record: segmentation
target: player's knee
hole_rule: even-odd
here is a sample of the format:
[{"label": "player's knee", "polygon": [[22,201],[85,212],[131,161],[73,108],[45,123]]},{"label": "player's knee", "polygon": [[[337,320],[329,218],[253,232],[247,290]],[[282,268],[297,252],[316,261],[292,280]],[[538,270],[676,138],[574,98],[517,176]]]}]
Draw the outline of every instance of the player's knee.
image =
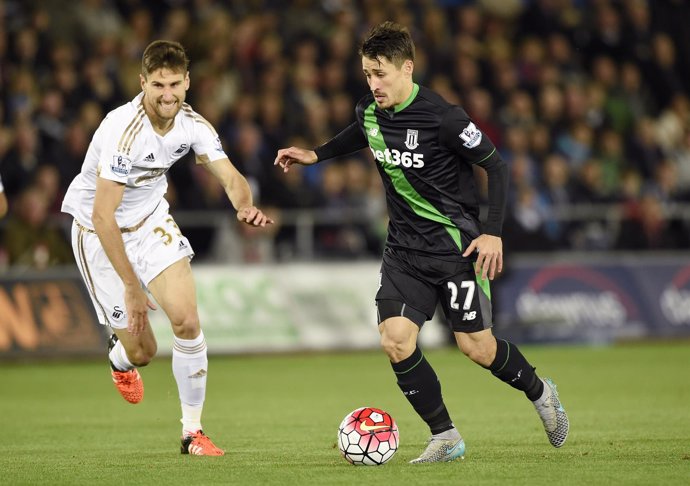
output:
[{"label": "player's knee", "polygon": [[467,342],[458,343],[461,350],[471,361],[486,367],[490,365],[493,361],[495,353],[495,348],[494,350],[489,346],[483,345],[482,342],[467,341]]},{"label": "player's knee", "polygon": [[482,366],[486,367],[490,365],[493,361],[490,357],[489,353],[482,349],[475,349],[467,355],[472,361]]},{"label": "player's knee", "polygon": [[148,345],[140,347],[130,353],[128,350],[127,354],[129,359],[131,363],[137,367],[142,367],[148,365],[153,359],[157,351],[157,347],[156,342]]},{"label": "player's knee", "polygon": [[194,339],[200,334],[200,324],[198,316],[194,311],[173,319],[171,322],[175,336],[181,339]]},{"label": "player's knee", "polygon": [[414,345],[412,345],[405,339],[398,339],[394,336],[390,336],[385,333],[381,335],[381,347],[392,362],[395,363],[399,362],[411,355],[414,350]]}]

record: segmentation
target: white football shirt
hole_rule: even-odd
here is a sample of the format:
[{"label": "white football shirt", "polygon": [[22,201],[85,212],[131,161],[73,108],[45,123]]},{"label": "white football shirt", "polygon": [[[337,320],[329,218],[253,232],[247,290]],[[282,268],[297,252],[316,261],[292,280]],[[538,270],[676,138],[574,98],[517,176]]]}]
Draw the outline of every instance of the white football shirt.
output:
[{"label": "white football shirt", "polygon": [[159,204],[167,205],[164,196],[167,190],[166,173],[173,164],[191,150],[206,163],[227,157],[215,129],[185,102],[175,118],[173,128],[162,137],[155,132],[142,104],[143,91],[130,102],[111,111],[101,123],[93,137],[80,172],[70,184],[62,204],[62,211],[70,214],[83,226],[93,229],[92,216],[97,176],[125,184],[122,202],[115,212],[116,221],[121,228],[133,226],[152,213]]}]

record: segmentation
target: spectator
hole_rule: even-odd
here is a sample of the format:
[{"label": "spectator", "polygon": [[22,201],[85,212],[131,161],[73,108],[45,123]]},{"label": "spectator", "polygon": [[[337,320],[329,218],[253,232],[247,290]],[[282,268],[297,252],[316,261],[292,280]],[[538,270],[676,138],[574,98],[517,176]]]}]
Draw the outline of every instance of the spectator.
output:
[{"label": "spectator", "polygon": [[616,131],[612,129],[605,129],[600,133],[597,148],[597,158],[601,163],[604,186],[604,191],[607,196],[611,197],[618,192],[622,172],[627,166],[624,154],[624,149],[621,135]]},{"label": "spectator", "polygon": [[628,138],[626,153],[626,158],[631,166],[635,167],[645,179],[649,179],[653,176],[655,169],[665,155],[657,141],[655,129],[655,123],[653,119],[648,117],[642,117],[637,120],[631,137]]},{"label": "spectator", "polygon": [[656,138],[665,154],[670,153],[675,147],[679,146],[684,134],[686,127],[690,126],[690,98],[684,94],[678,94],[672,98],[668,107],[661,113],[656,122]]},{"label": "spectator", "polygon": [[52,265],[65,264],[73,261],[71,248],[60,228],[54,224],[50,224],[49,213],[50,201],[39,186],[30,186],[21,192],[17,199],[7,223],[6,229],[3,236],[3,246],[7,251],[10,265],[41,270],[45,269]]},{"label": "spectator", "polygon": [[647,77],[647,83],[651,86],[651,90],[656,99],[656,106],[661,110],[667,107],[677,95],[683,93],[683,83],[679,75],[677,64],[676,48],[670,36],[665,33],[656,33],[652,40],[652,45],[653,53],[651,63],[645,70]]},{"label": "spectator", "polygon": [[678,189],[681,200],[690,201],[690,127],[687,127],[682,141],[678,148],[671,154],[670,159],[676,168]]},{"label": "spectator", "polygon": [[42,160],[39,144],[39,140],[37,130],[32,124],[27,121],[18,121],[14,128],[14,144],[11,150],[7,154],[3,166],[3,178],[8,197],[12,198],[17,195],[31,183],[34,174]]},{"label": "spectator", "polygon": [[616,249],[629,250],[655,250],[687,248],[687,236],[677,221],[669,220],[665,217],[662,203],[657,196],[652,193],[646,193],[641,198],[638,211],[622,222],[615,246]]},{"label": "spectator", "polygon": [[565,156],[568,161],[571,168],[577,171],[589,160],[593,153],[594,135],[593,131],[584,121],[579,121],[572,124],[567,131],[562,132],[555,140],[555,147],[558,152]]},{"label": "spectator", "polygon": [[530,186],[521,186],[517,191],[516,198],[507,215],[503,235],[507,252],[539,252],[554,249],[552,242],[548,237],[545,231],[545,225],[547,218],[547,209],[540,200],[536,190]]},{"label": "spectator", "polygon": [[654,105],[654,100],[647,86],[643,82],[640,66],[630,62],[626,62],[621,65],[620,83],[621,94],[633,118],[636,120],[642,117],[648,116],[652,113]]},{"label": "spectator", "polygon": [[[494,121],[494,112],[491,95],[487,90],[478,87],[471,90],[467,95],[467,102],[465,106],[467,112],[480,130],[488,136],[494,143],[497,148],[502,149],[502,131],[500,125]],[[443,89],[439,91],[443,94]],[[447,101],[452,101],[447,97]]]},{"label": "spectator", "polygon": [[574,203],[574,199],[570,171],[568,164],[564,157],[556,153],[550,153],[544,161],[542,168],[542,178],[539,190],[539,198],[545,206],[547,215],[544,224],[544,230],[545,234],[555,247],[562,248],[567,247],[570,225],[567,220],[561,220],[558,216]]}]

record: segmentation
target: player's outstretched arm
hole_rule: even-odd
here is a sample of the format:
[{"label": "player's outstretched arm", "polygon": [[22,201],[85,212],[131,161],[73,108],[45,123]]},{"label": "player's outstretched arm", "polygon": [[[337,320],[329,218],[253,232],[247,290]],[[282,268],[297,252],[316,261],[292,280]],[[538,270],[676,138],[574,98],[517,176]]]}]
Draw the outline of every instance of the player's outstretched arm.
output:
[{"label": "player's outstretched arm", "polygon": [[250,187],[246,179],[226,157],[215,161],[203,164],[204,168],[213,174],[223,187],[229,199],[233,206],[237,211],[236,217],[240,221],[250,225],[264,227],[275,222],[254,205]]},{"label": "player's outstretched arm", "polygon": [[350,154],[359,150],[367,146],[367,140],[364,135],[357,122],[353,122],[330,140],[329,141],[313,150],[304,149],[296,147],[283,148],[278,151],[274,164],[280,166],[284,172],[288,172],[292,164],[310,165],[320,161]]},{"label": "player's outstretched arm", "polygon": [[293,146],[288,148],[281,149],[279,150],[275,159],[274,164],[283,168],[284,172],[288,172],[292,164],[309,165],[316,163],[319,160],[315,151],[298,148]]}]

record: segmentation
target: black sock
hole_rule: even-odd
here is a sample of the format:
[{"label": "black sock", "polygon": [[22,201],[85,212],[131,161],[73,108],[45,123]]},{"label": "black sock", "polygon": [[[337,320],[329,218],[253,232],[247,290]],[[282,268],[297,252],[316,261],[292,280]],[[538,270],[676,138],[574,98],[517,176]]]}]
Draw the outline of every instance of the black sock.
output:
[{"label": "black sock", "polygon": [[515,345],[501,339],[496,339],[497,343],[496,357],[488,369],[498,378],[512,387],[524,392],[530,401],[534,401],[540,398],[543,392],[543,382],[540,380],[535,372],[535,368],[530,365]]},{"label": "black sock", "polygon": [[423,355],[418,346],[411,356],[398,363],[390,363],[396,375],[398,385],[414,409],[429,426],[432,434],[438,434],[454,427],[442,398],[440,383],[433,369]]}]

